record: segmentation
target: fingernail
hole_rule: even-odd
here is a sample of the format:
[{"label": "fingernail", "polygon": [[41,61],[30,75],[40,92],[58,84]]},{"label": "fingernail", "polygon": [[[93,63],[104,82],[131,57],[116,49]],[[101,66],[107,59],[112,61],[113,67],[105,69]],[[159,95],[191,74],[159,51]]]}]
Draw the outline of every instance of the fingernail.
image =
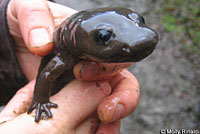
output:
[{"label": "fingernail", "polygon": [[29,43],[30,47],[39,47],[44,45],[52,41],[50,41],[50,36],[48,31],[44,28],[37,28],[32,30],[31,30],[29,34]]},{"label": "fingernail", "polygon": [[81,79],[91,79],[95,77],[98,73],[99,72],[99,68],[97,64],[98,63],[93,62],[89,62],[85,61],[86,62],[81,62],[76,68],[76,69],[74,73],[78,75]]},{"label": "fingernail", "polygon": [[117,104],[117,107],[115,113],[114,112],[113,117],[111,122],[115,121],[121,118],[123,115],[125,111],[125,109],[123,105],[121,104]]}]

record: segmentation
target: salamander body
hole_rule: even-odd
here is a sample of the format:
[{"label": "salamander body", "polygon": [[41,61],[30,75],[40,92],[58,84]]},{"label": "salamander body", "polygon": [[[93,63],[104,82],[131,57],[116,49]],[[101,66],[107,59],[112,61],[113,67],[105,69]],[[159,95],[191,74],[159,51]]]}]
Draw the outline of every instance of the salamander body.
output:
[{"label": "salamander body", "polygon": [[30,108],[28,109],[28,113],[31,113],[33,109],[36,109],[36,114],[35,121],[37,122],[44,117],[41,116],[42,112],[46,113],[47,118],[52,117],[50,110],[53,107],[57,107],[57,105],[49,101],[50,94],[51,88],[54,95],[58,91],[65,85],[75,78],[72,72],[73,66],[81,60],[90,60],[98,62],[112,63],[116,63],[137,62],[143,59],[152,53],[154,50],[158,41],[158,35],[155,31],[150,28],[146,26],[144,18],[141,15],[126,8],[115,8],[103,8],[95,9],[84,11],[79,12],[67,19],[58,27],[54,33],[54,50],[48,55],[42,58],[41,65],[40,65],[37,78],[34,92],[34,96]]}]

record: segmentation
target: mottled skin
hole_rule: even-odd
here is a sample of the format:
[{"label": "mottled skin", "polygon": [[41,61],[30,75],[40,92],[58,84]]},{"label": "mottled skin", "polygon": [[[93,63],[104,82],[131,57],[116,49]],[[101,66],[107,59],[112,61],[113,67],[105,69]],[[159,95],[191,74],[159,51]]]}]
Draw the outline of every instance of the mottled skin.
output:
[{"label": "mottled skin", "polygon": [[[54,34],[54,51],[50,54],[44,57],[43,58],[39,69],[36,83],[35,87],[33,101],[27,113],[31,113],[33,109],[36,109],[36,115],[35,120],[37,123],[40,119],[52,117],[50,110],[53,107],[57,107],[57,104],[51,103],[49,100],[50,94],[54,94],[58,91],[65,85],[74,79],[73,70],[72,72],[73,66],[81,60],[91,60],[99,62],[114,63],[135,62],[139,61],[143,59],[152,53],[158,41],[158,36],[156,32],[145,25],[144,18],[138,14],[128,9],[124,8],[101,8],[97,9],[79,12],[75,14],[63,22],[57,29]],[[42,115],[41,117],[42,112],[44,112],[46,116]]]}]

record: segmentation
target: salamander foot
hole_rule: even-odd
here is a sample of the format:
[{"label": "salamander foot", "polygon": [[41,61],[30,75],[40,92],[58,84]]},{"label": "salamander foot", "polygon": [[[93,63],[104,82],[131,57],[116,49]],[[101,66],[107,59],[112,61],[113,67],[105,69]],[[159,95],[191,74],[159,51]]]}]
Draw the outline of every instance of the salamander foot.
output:
[{"label": "salamander foot", "polygon": [[[40,119],[47,119],[52,117],[52,112],[51,114],[50,108],[57,108],[58,106],[57,104],[49,102],[43,103],[38,102],[34,101],[33,101],[27,112],[28,114],[30,113],[35,109],[36,109],[35,122],[39,122]],[[42,114],[43,113],[45,114]]]}]

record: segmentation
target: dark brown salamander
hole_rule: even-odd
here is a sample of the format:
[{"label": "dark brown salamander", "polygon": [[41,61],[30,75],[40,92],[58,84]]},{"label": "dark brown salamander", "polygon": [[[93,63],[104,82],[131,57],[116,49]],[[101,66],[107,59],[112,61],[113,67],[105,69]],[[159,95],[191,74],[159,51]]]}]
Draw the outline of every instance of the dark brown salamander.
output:
[{"label": "dark brown salamander", "polygon": [[35,120],[36,122],[45,117],[41,116],[42,112],[46,113],[46,118],[53,117],[49,109],[53,107],[57,107],[57,104],[49,102],[50,92],[52,88],[52,94],[54,94],[65,85],[75,78],[72,71],[74,65],[81,60],[92,60],[100,62],[113,63],[137,62],[143,59],[152,53],[158,41],[158,34],[153,30],[146,26],[145,23],[144,18],[137,13],[125,8],[100,8],[98,9],[90,10],[78,12],[69,18],[64,21],[57,29],[54,34],[54,49],[52,53],[42,58],[41,65],[40,65],[37,78],[34,92],[34,96],[30,108],[28,109],[28,113],[31,113],[33,109],[36,109],[36,115]]}]

